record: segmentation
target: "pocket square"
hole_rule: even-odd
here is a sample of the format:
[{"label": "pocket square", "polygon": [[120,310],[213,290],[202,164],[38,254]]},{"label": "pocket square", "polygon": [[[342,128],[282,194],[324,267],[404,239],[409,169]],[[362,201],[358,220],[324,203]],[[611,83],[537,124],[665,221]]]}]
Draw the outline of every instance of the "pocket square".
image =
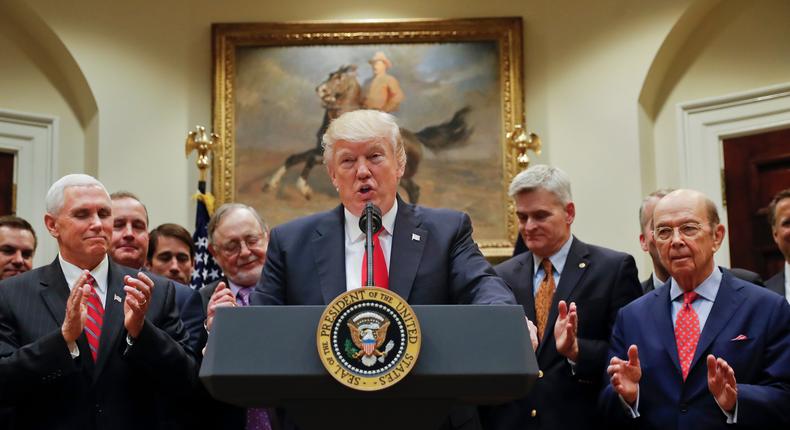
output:
[{"label": "pocket square", "polygon": [[742,341],[750,339],[746,336],[747,335],[741,334],[736,337],[730,340],[733,341]]}]

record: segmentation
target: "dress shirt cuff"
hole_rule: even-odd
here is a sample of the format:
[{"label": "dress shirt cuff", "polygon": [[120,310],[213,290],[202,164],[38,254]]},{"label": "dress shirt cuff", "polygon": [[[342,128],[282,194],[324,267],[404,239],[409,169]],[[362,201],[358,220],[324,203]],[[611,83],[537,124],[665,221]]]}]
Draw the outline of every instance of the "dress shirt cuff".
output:
[{"label": "dress shirt cuff", "polygon": [[729,424],[737,424],[737,420],[738,406],[737,400],[736,399],[736,404],[734,409],[732,413],[730,413],[726,411],[719,405],[717,400],[714,397],[714,400],[716,400],[717,405],[726,417],[727,419],[726,423]]},{"label": "dress shirt cuff", "polygon": [[567,361],[570,366],[571,372],[573,376],[576,376],[576,371],[577,363],[574,361],[568,358],[566,358]]},{"label": "dress shirt cuff", "polygon": [[76,359],[80,356],[80,352],[78,346],[75,342],[68,342],[67,345],[70,355],[72,359]]},{"label": "dress shirt cuff", "polygon": [[640,394],[639,386],[637,386],[637,396],[636,401],[633,407],[620,395],[618,396],[627,413],[634,419],[640,416],[638,409],[639,404]]}]

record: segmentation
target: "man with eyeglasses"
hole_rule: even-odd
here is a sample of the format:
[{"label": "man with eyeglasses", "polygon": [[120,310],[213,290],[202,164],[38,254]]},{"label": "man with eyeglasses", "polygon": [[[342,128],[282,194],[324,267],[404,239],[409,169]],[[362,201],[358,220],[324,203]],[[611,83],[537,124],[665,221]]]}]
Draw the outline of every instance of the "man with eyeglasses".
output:
[{"label": "man with eyeglasses", "polygon": [[[207,285],[199,290],[207,317],[205,326],[207,333],[211,330],[217,307],[249,305],[250,294],[260,279],[265,260],[268,241],[268,228],[262,219],[252,207],[238,203],[229,203],[218,208],[213,215],[207,227],[209,243],[208,249],[224,274],[224,278]],[[271,429],[271,421],[274,417],[266,409],[256,408],[246,409],[211,400],[206,408],[207,418],[212,425],[225,429]]]},{"label": "man with eyeglasses", "polygon": [[724,428],[732,424],[753,428],[788,428],[790,421],[788,410],[790,403],[790,305],[781,297],[765,289],[739,279],[715,265],[713,257],[724,239],[725,228],[720,222],[715,204],[703,194],[692,190],[677,190],[662,198],[655,206],[652,232],[662,262],[670,274],[670,281],[623,308],[617,317],[610,344],[609,384],[601,395],[605,412],[614,424],[630,424],[639,428]]}]

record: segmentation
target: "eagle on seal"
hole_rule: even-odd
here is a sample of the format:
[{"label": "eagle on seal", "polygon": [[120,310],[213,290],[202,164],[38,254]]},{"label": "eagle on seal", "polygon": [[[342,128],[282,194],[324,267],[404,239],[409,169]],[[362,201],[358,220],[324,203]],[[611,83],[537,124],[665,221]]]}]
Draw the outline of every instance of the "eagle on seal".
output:
[{"label": "eagle on seal", "polygon": [[369,367],[374,365],[378,357],[386,356],[387,351],[383,352],[379,350],[386,340],[386,336],[390,321],[378,314],[360,318],[356,318],[352,321],[347,323],[350,331],[352,341],[359,350],[352,358],[361,360],[363,364]]}]

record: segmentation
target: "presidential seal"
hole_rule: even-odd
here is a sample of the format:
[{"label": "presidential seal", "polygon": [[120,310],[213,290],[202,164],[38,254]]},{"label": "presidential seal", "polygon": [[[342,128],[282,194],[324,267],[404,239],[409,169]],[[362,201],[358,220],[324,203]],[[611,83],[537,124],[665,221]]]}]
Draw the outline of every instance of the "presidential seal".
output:
[{"label": "presidential seal", "polygon": [[419,353],[421,342],[421,332],[416,316],[406,301],[395,293],[386,289],[371,287],[364,287],[341,294],[327,306],[322,315],[317,332],[317,345],[319,356],[325,368],[336,380],[353,389],[365,391],[373,391],[387,388],[403,379],[413,368]]}]

